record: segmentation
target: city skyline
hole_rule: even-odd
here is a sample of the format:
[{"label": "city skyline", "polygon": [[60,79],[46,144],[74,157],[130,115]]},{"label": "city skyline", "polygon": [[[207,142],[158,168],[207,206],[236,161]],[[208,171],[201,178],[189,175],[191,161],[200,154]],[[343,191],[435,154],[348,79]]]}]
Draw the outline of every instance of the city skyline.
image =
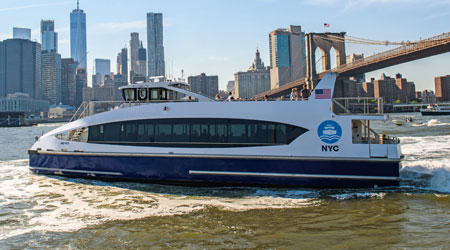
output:
[{"label": "city skyline", "polygon": [[[220,89],[225,89],[226,83],[233,79],[234,73],[245,70],[252,59],[253,50],[258,46],[263,61],[270,62],[268,34],[275,29],[299,24],[304,32],[345,32],[352,36],[384,41],[413,41],[449,31],[446,26],[450,16],[450,1],[435,1],[431,4],[421,0],[409,1],[396,0],[346,1],[323,0],[317,1],[293,1],[259,0],[244,2],[232,1],[225,3],[211,3],[207,1],[196,1],[188,3],[173,1],[166,3],[132,0],[126,4],[115,2],[110,4],[106,1],[101,0],[93,2],[81,1],[79,7],[87,13],[88,73],[92,75],[92,64],[95,58],[107,58],[113,62],[118,50],[129,43],[130,32],[138,32],[146,45],[146,13],[151,12],[164,14],[164,45],[167,65],[171,68],[167,73],[181,78],[181,68],[186,72],[185,76],[197,75],[203,72],[209,75],[219,75]],[[76,1],[58,1],[51,3],[38,0],[31,1],[25,0],[19,4],[15,2],[6,3],[0,10],[0,19],[9,24],[0,28],[0,40],[11,38],[13,27],[32,28],[32,40],[40,41],[39,32],[40,20],[55,19],[55,29],[59,39],[58,50],[64,58],[69,57],[70,37],[69,13],[76,8]],[[450,54],[445,54],[432,57],[368,73],[366,77],[377,77],[382,73],[389,75],[400,73],[415,82],[418,90],[434,88],[434,76],[450,74],[450,68],[446,65],[450,59]],[[367,56],[393,47],[347,44],[347,53],[363,53]],[[330,23],[330,28],[324,28],[323,22]],[[228,15],[233,11],[233,19]]]}]

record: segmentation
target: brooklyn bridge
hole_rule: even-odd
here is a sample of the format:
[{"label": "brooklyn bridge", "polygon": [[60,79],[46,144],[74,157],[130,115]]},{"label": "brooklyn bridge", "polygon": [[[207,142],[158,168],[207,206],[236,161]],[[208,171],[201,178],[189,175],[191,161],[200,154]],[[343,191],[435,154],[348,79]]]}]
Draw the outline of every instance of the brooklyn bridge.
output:
[{"label": "brooklyn bridge", "polygon": [[[256,100],[262,98],[266,95],[272,98],[278,97],[289,94],[292,88],[296,87],[299,88],[305,87],[310,89],[314,88],[317,83],[326,73],[333,72],[338,73],[338,77],[335,95],[339,95],[344,92],[345,85],[342,80],[351,76],[361,75],[365,73],[396,65],[428,57],[448,52],[450,52],[450,32],[413,42],[393,42],[364,39],[347,36],[345,32],[339,33],[311,33],[305,34],[306,52],[306,77],[295,81],[284,84],[279,87],[255,96]],[[346,62],[345,43],[367,44],[380,45],[394,45],[398,47],[392,49],[350,62]],[[316,57],[315,52],[318,48],[322,53],[321,59],[322,63],[322,72],[317,72],[316,65]],[[330,52],[333,47],[336,52],[336,67],[331,69],[331,54]]]}]

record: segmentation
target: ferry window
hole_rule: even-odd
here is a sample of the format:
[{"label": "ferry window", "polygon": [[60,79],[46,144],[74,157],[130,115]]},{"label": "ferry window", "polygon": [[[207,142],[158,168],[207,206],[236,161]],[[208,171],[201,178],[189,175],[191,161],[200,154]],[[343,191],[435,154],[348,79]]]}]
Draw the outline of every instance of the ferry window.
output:
[{"label": "ferry window", "polygon": [[276,143],[279,144],[287,144],[286,131],[286,125],[282,124],[277,124],[276,127]]},{"label": "ferry window", "polygon": [[286,135],[285,137],[286,139],[286,143],[289,143],[296,139],[299,135],[305,133],[307,130],[303,128],[295,126],[291,126],[287,125],[284,127],[286,127],[285,131]]},{"label": "ferry window", "polygon": [[173,127],[172,142],[188,142],[189,140],[189,126],[186,124],[174,124]]},{"label": "ferry window", "polygon": [[201,132],[200,137],[202,142],[209,142],[209,128],[208,124],[203,124],[200,126],[200,130]]},{"label": "ferry window", "polygon": [[88,138],[93,141],[99,141],[103,140],[103,131],[99,129],[103,126],[102,125],[98,125],[96,126],[91,126],[88,131]]},{"label": "ferry window", "polygon": [[133,123],[126,123],[121,126],[120,141],[136,141],[137,139],[136,134],[137,136],[136,129],[136,125]]},{"label": "ferry window", "polygon": [[124,93],[125,100],[128,101],[136,101],[136,94],[135,89],[124,89],[123,93]]},{"label": "ferry window", "polygon": [[137,134],[137,141],[142,142],[154,142],[154,125],[152,124],[140,124],[138,125]]},{"label": "ferry window", "polygon": [[167,124],[163,123],[164,124],[157,124],[155,128],[155,142],[170,142],[171,140],[172,128],[171,124]]},{"label": "ferry window", "polygon": [[210,124],[209,127],[209,137],[215,141],[217,141],[216,136],[217,138],[216,125],[214,124]]},{"label": "ferry window", "polygon": [[126,145],[149,146],[174,147],[242,147],[271,145],[288,144],[304,133],[308,131],[307,129],[286,124],[271,122],[240,119],[179,119],[154,119],[120,122],[98,125],[89,127],[88,142]]},{"label": "ferry window", "polygon": [[273,135],[268,131],[267,130],[267,125],[264,123],[259,123],[249,123],[248,126],[248,142],[251,143],[273,143]]},{"label": "ferry window", "polygon": [[137,128],[137,141],[140,142],[145,142],[149,141],[147,137],[146,128],[146,126],[142,124],[139,124]]},{"label": "ferry window", "polygon": [[105,124],[104,127],[104,140],[107,141],[119,142],[120,140],[120,128],[121,124],[119,123],[112,123],[108,124]]},{"label": "ferry window", "polygon": [[142,89],[138,89],[138,96],[139,100],[147,100],[147,91],[149,91],[145,88],[140,88]]},{"label": "ferry window", "polygon": [[229,128],[230,130],[230,134],[228,142],[233,143],[243,143],[247,142],[246,129],[246,124],[242,124],[238,123],[239,124],[230,124]]},{"label": "ferry window", "polygon": [[[165,99],[165,92],[161,89],[151,89],[151,100],[160,100]],[[164,92],[164,97],[163,95]]]},{"label": "ferry window", "polygon": [[166,96],[166,91],[167,90],[163,89],[161,94],[161,98],[162,100],[166,100],[167,99]]},{"label": "ferry window", "polygon": [[151,92],[151,99],[154,100],[159,100],[158,95],[158,91],[156,89],[152,89]]},{"label": "ferry window", "polygon": [[190,134],[190,141],[193,142],[201,142],[201,125],[199,124],[193,124],[191,125]]}]

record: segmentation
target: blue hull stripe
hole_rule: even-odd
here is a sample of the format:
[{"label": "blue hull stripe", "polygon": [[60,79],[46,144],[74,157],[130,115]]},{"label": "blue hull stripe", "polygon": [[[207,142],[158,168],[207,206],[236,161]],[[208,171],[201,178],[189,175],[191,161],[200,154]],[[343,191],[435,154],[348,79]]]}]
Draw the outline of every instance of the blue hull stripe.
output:
[{"label": "blue hull stripe", "polygon": [[190,157],[144,156],[113,156],[64,154],[36,153],[30,153],[30,167],[32,171],[44,174],[59,174],[77,177],[83,177],[139,181],[180,183],[198,185],[235,185],[258,186],[294,186],[317,187],[356,187],[393,186],[398,185],[399,169],[399,161],[368,161],[364,159],[359,162],[354,160],[350,161],[324,160],[319,161],[313,160],[254,159],[222,158],[218,157],[210,158]]}]

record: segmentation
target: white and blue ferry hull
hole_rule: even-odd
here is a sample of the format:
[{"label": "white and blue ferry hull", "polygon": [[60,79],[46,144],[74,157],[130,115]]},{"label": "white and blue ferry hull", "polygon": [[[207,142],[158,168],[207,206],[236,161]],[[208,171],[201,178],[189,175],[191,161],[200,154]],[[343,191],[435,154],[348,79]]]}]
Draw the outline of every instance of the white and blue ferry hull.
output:
[{"label": "white and blue ferry hull", "polygon": [[[330,74],[325,76],[307,101],[277,101],[219,102],[159,103],[123,108],[86,117],[67,124],[40,137],[30,150],[30,169],[36,173],[107,179],[175,183],[194,185],[293,186],[316,187],[356,187],[397,186],[399,177],[400,148],[397,141],[371,137],[369,128],[363,127],[361,121],[386,120],[387,116],[351,115],[335,115],[330,109],[336,75]],[[175,132],[175,126],[189,128],[183,138],[169,131],[160,141],[154,137],[163,134],[155,132],[149,138],[132,128],[133,141],[127,137],[127,127],[145,127],[154,124],[170,124]],[[185,138],[198,138],[199,134],[194,132],[198,124],[215,133],[206,132],[207,140],[193,140]],[[85,140],[70,139],[70,136],[84,130],[87,135]],[[217,136],[220,125],[228,137]],[[264,126],[266,132],[262,136],[257,133]],[[236,141],[234,135],[242,136],[242,140]],[[278,127],[285,128],[284,132],[278,132]]]},{"label": "white and blue ferry hull", "polygon": [[53,152],[43,152],[31,151],[30,156],[30,166],[33,173],[63,175],[65,176],[111,180],[132,181],[188,185],[213,186],[258,186],[291,187],[365,187],[398,186],[399,180],[399,161],[382,159],[363,160],[359,159],[335,159],[295,157],[250,157],[220,156],[164,155],[77,153]]}]

